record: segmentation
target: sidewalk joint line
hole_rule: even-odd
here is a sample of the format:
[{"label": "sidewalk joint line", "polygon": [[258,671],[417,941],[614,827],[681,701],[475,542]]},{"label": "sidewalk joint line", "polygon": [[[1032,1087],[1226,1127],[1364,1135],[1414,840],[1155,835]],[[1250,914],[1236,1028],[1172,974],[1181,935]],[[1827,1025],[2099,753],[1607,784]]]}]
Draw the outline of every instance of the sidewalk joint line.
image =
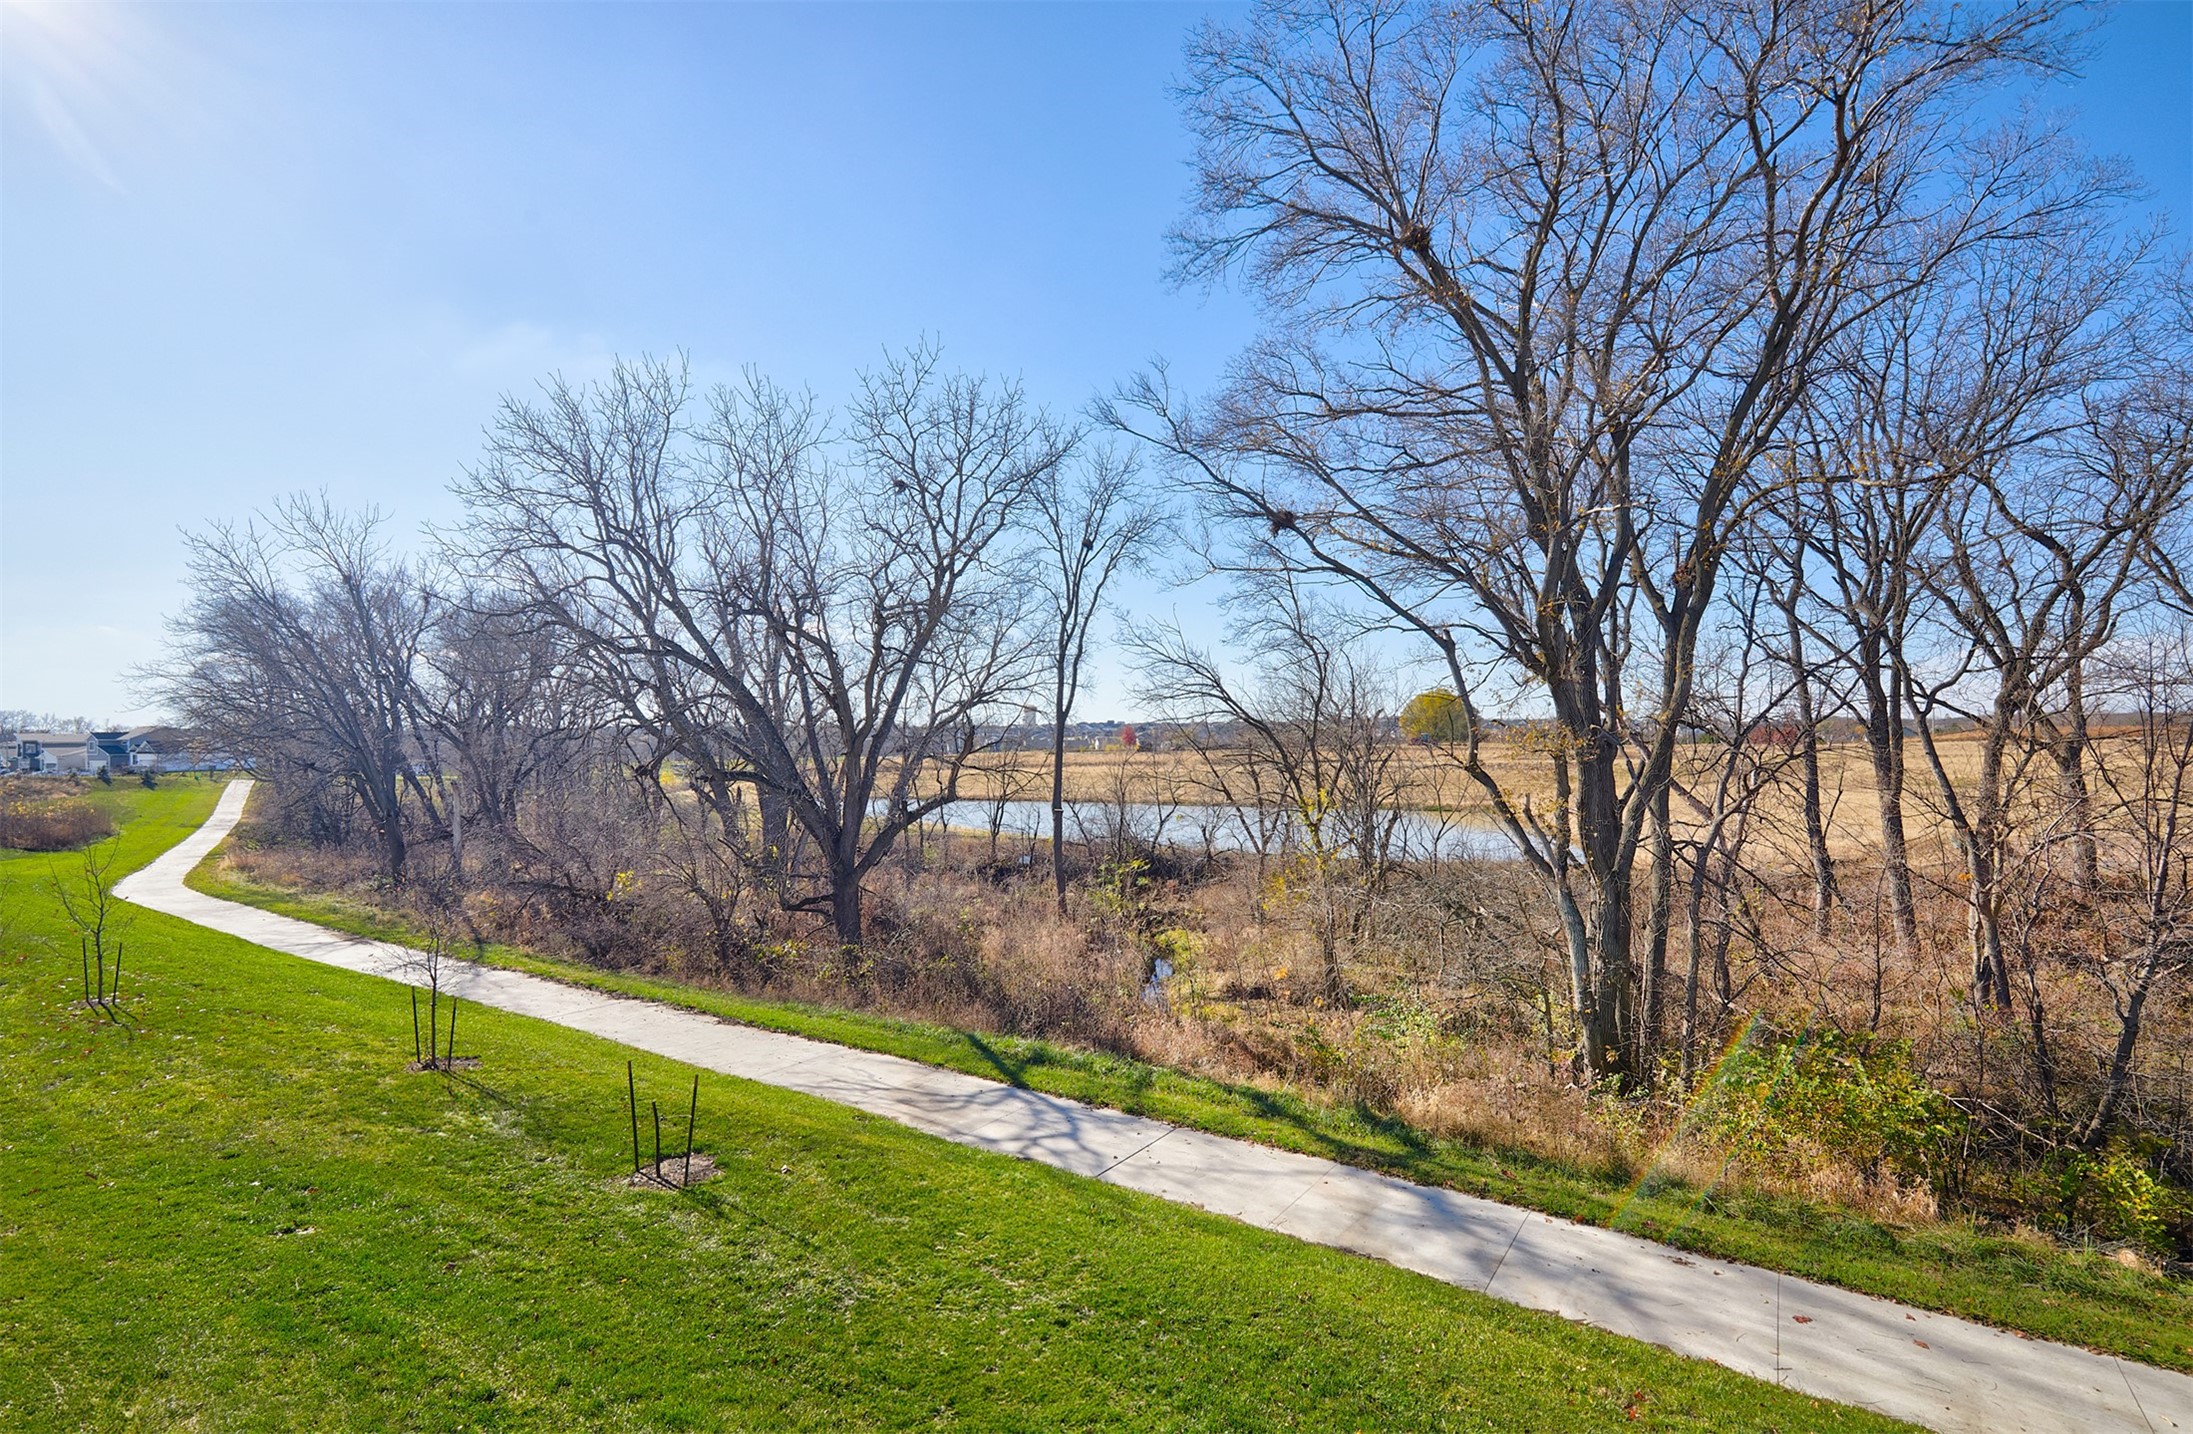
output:
[{"label": "sidewalk joint line", "polygon": [[1138,1148],[1118,1158],[1098,1172],[1094,1178],[1101,1180],[1121,1165],[1147,1151],[1176,1131],[1177,1127],[1168,1127],[1157,1136]]},{"label": "sidewalk joint line", "polygon": [[1294,1208],[1309,1193],[1331,1177],[1330,1173],[1320,1173],[1315,1177],[1283,1207],[1271,1217],[1275,1224]]},{"label": "sidewalk joint line", "polygon": [[2131,1380],[2129,1372],[2122,1357],[2111,1356],[2132,1400],[2135,1409],[2152,1434],[2159,1434],[2153,1418],[2147,1414],[2137,1391]]},{"label": "sidewalk joint line", "polygon": [[1489,1293],[1500,1272],[1504,1267],[1505,1261],[1519,1239],[1520,1235],[1532,1216],[1532,1212],[1525,1211],[1522,1219],[1517,1223],[1486,1281],[1483,1288],[1484,1293]]}]

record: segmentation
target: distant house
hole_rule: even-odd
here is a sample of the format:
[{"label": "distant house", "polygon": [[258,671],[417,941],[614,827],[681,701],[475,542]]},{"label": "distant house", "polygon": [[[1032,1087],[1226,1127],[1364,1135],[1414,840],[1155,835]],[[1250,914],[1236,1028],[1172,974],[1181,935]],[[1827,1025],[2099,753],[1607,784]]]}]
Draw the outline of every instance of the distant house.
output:
[{"label": "distant house", "polygon": [[108,760],[104,751],[94,746],[90,734],[79,732],[22,732],[17,735],[11,771],[41,774],[90,773],[108,769]]},{"label": "distant house", "polygon": [[116,770],[168,772],[201,769],[209,764],[193,756],[189,734],[172,726],[150,725],[115,731],[100,731],[92,733]]},{"label": "distant house", "polygon": [[89,734],[90,742],[87,755],[93,750],[105,760],[106,767],[111,771],[126,772],[132,768],[127,729],[95,730]]},{"label": "distant house", "polygon": [[226,758],[194,755],[189,734],[171,726],[150,725],[119,729],[99,729],[89,732],[20,732],[8,743],[0,743],[0,771],[35,774],[172,772],[219,769],[234,765]]}]

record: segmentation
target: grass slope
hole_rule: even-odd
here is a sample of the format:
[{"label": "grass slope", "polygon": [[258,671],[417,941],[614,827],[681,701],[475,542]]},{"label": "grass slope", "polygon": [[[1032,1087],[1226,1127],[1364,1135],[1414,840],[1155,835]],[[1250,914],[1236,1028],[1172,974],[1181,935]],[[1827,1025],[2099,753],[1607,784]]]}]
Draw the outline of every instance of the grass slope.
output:
[{"label": "grass slope", "polygon": [[[467,954],[479,960],[617,994],[648,998],[753,1025],[896,1055],[1229,1136],[1240,1137],[1477,1194],[2043,1337],[2193,1373],[2193,1281],[2120,1265],[2106,1255],[1988,1231],[1963,1221],[1898,1227],[1829,1205],[1744,1192],[1711,1193],[1646,1173],[1632,1181],[1436,1137],[1364,1110],[1321,1105],[1284,1092],[1216,1081],[1114,1056],[843,1010],[759,1000],[672,980],[603,971],[502,946],[484,946]],[[418,943],[419,933],[375,910],[351,902],[235,881],[209,860],[189,880],[202,891],[373,938]]]},{"label": "grass slope", "polygon": [[[306,963],[147,912],[135,918],[125,1025],[73,1004],[75,968],[40,858],[0,857],[0,898],[8,917],[0,1037],[0,1428],[1053,1428],[1875,1429],[1890,1423],[1392,1269],[1036,1166],[959,1148],[825,1102],[703,1073],[700,1146],[725,1164],[722,1178],[679,1195],[625,1189],[624,1049],[535,1021],[468,1007],[457,1044],[483,1061],[473,1078],[407,1074],[409,1007],[392,984]],[[138,866],[205,816],[213,790],[192,784],[121,795],[123,861]],[[682,1098],[691,1069],[646,1056],[636,1062],[643,1097]]]}]

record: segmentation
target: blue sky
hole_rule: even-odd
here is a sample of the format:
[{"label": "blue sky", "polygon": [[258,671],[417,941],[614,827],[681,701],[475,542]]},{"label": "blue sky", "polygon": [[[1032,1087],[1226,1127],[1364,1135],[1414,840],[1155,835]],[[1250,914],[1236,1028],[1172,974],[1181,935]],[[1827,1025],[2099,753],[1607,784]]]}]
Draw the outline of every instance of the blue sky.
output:
[{"label": "blue sky", "polygon": [[[245,515],[286,491],[325,488],[340,504],[381,504],[405,531],[453,512],[443,484],[475,451],[496,397],[556,370],[584,376],[617,355],[685,349],[705,376],[751,364],[830,399],[885,347],[932,335],[958,365],[1020,376],[1039,400],[1067,413],[1157,355],[1200,389],[1251,334],[1255,315],[1238,295],[1169,289],[1162,235],[1185,201],[1188,142],[1167,92],[1187,30],[1212,7],[1141,5],[276,5],[50,6],[0,0],[0,705],[119,719],[145,711],[121,674],[158,653],[161,620],[181,599],[178,527]],[[2107,19],[2087,78],[2048,97],[2078,110],[2089,142],[2135,163],[2180,235],[2193,231],[2193,0],[2130,0]],[[1107,666],[1084,713],[1126,712],[1124,683]],[[1146,587],[1135,603],[1165,609],[1174,599]]]}]

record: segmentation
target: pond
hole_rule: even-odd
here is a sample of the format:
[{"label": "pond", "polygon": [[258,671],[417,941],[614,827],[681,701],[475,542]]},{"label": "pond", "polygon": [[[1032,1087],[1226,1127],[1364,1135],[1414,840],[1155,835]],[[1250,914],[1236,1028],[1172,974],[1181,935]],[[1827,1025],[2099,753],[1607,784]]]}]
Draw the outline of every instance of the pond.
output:
[{"label": "pond", "polygon": [[[1278,811],[1244,812],[1232,807],[1068,802],[1065,815],[1068,840],[1102,843],[1111,840],[1117,823],[1138,843],[1186,850],[1237,853],[1256,851],[1260,841],[1274,854],[1279,851],[1293,819]],[[1394,856],[1404,860],[1460,859],[1509,860],[1516,852],[1507,834],[1481,821],[1440,813],[1411,810],[1395,813]],[[928,819],[928,824],[986,833],[997,820],[1001,836],[1025,839],[1048,837],[1051,820],[1047,801],[989,802],[965,800],[949,804]]]}]

